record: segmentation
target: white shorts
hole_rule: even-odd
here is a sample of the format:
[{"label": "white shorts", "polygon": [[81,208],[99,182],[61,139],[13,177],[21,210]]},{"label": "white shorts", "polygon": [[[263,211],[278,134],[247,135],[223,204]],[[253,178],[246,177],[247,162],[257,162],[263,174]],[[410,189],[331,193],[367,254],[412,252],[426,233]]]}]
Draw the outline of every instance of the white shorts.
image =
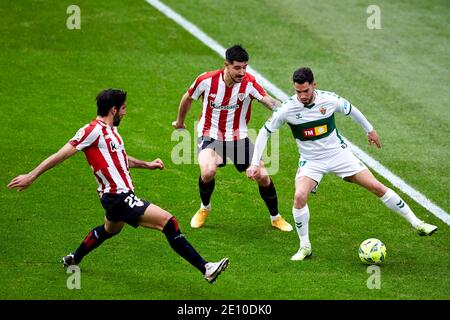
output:
[{"label": "white shorts", "polygon": [[330,172],[334,173],[340,177],[343,178],[354,175],[366,169],[367,169],[366,165],[352,153],[350,149],[346,148],[341,150],[331,157],[319,160],[306,160],[300,157],[299,166],[295,179],[296,179],[302,176],[306,176],[314,180],[319,184],[324,175]]}]

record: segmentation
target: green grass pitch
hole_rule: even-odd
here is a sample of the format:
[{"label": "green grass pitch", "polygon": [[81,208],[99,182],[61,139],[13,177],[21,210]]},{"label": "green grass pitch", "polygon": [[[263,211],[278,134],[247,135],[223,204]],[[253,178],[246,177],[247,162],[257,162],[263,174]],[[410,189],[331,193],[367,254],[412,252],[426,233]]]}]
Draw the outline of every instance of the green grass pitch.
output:
[{"label": "green grass pitch", "polygon": [[[404,194],[405,199],[420,218],[437,225],[440,230],[432,237],[420,238],[404,220],[384,207],[380,201],[366,191],[330,175],[323,180],[318,193],[310,198],[310,234],[314,252],[312,259],[298,263],[288,260],[298,247],[296,232],[284,233],[273,229],[255,184],[230,166],[219,170],[212,200],[213,211],[204,228],[195,231],[188,225],[200,202],[197,189],[198,165],[176,165],[171,162],[171,151],[177,142],[170,140],[180,97],[199,73],[221,67],[224,60],[143,0],[75,1],[81,9],[81,30],[66,29],[67,8],[73,1],[3,1],[0,5],[0,108],[2,116],[0,190],[0,299],[262,299],[285,300],[316,299],[450,299],[450,228]],[[335,1],[251,0],[241,2],[200,0],[188,1],[166,0],[167,4],[226,47],[239,42],[249,50],[251,65],[287,93],[292,94],[291,75],[296,68],[307,65],[314,69],[319,89],[335,91],[359,107],[377,129],[383,145],[382,150],[367,147],[363,130],[350,119],[338,116],[337,125],[343,134],[446,211],[450,211],[450,163],[449,68],[450,8],[447,1],[376,2],[381,10],[381,30],[367,29],[367,2],[358,0]],[[27,172],[69,140],[80,127],[95,117],[95,94],[107,87],[120,87],[128,92],[128,113],[119,128],[129,154],[147,161],[159,157],[167,164],[164,171],[132,171],[137,195],[152,201],[176,215],[186,236],[205,258],[214,261],[228,255],[231,265],[212,287],[199,273],[170,249],[163,235],[155,231],[126,227],[120,235],[106,242],[82,261],[81,290],[68,290],[66,286],[68,276],[57,260],[77,247],[89,230],[103,221],[103,212],[95,191],[96,185],[90,169],[81,153],[40,177],[31,188],[22,193],[9,190],[5,186],[16,175]],[[287,127],[281,130],[280,169],[273,179],[277,188],[281,213],[292,224],[293,183],[298,157],[294,141]],[[357,249],[363,239],[377,237],[386,244],[388,256],[381,268],[381,289],[368,289],[366,283],[369,275],[358,257]],[[260,105],[254,102],[250,128],[259,129],[270,113]],[[188,131],[194,132],[193,122],[200,116],[200,103],[195,103],[187,118]]]}]

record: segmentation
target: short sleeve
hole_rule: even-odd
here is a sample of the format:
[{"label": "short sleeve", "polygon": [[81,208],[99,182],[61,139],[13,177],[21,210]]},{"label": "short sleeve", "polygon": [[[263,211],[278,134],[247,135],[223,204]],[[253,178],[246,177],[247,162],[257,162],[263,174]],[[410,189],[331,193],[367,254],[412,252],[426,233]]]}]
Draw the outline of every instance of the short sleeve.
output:
[{"label": "short sleeve", "polygon": [[339,96],[335,94],[334,93],[334,97],[336,105],[336,111],[339,112],[343,113],[347,116],[351,113],[352,105],[348,100]]},{"label": "short sleeve", "polygon": [[249,93],[251,98],[254,99],[261,100],[264,96],[268,95],[267,94],[263,87],[262,87],[256,80],[251,83],[252,84]]},{"label": "short sleeve", "polygon": [[193,99],[196,100],[202,95],[205,90],[205,79],[207,79],[203,76],[207,73],[202,73],[204,74],[199,75],[189,88],[188,91],[189,96]]},{"label": "short sleeve", "polygon": [[89,124],[85,126],[81,128],[80,128],[71,140],[69,140],[69,144],[70,144],[78,150],[80,151],[92,145],[98,138],[100,134],[100,129],[95,125]]}]

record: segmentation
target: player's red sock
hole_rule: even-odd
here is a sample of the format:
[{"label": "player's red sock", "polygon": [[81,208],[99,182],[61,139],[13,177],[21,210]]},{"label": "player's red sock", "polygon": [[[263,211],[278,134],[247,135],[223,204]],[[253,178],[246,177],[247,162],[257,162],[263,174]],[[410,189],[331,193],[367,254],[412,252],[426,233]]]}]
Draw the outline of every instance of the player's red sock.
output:
[{"label": "player's red sock", "polygon": [[105,231],[104,224],[93,229],[86,237],[74,253],[74,258],[77,265],[86,255],[99,246],[106,240],[114,236]]}]

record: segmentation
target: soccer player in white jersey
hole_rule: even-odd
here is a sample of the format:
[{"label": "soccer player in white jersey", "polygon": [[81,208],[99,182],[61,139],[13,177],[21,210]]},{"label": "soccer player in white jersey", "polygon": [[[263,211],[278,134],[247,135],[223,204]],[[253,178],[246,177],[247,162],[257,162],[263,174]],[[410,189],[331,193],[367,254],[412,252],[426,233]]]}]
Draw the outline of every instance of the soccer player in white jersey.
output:
[{"label": "soccer player in white jersey", "polygon": [[296,140],[300,155],[299,166],[295,179],[295,189],[294,204],[292,209],[297,231],[300,241],[300,247],[297,253],[290,260],[302,260],[310,256],[312,252],[309,236],[309,223],[310,213],[307,203],[308,195],[315,191],[325,173],[333,172],[347,181],[355,183],[365,188],[374,194],[389,208],[404,218],[418,231],[419,235],[430,235],[437,230],[436,226],[428,224],[418,219],[406,203],[402,200],[398,194],[377,180],[363,163],[353,154],[340,136],[335,125],[334,114],[338,112],[350,117],[355,121],[360,124],[367,134],[369,144],[381,148],[379,138],[374,128],[360,111],[347,100],[331,92],[316,90],[316,84],[313,73],[310,68],[300,68],[293,73],[294,88],[297,93],[282,104],[282,105],[265,124],[259,133],[256,141],[254,155],[250,166],[247,171],[247,176],[253,179],[259,175],[259,163],[270,134],[286,123],[290,126],[293,135]]},{"label": "soccer player in white jersey", "polygon": [[[175,129],[185,129],[184,121],[193,101],[202,97],[202,114],[197,128],[198,134],[198,160],[201,173],[198,182],[201,201],[201,207],[191,219],[191,228],[201,228],[212,209],[210,201],[215,185],[215,175],[218,168],[226,165],[227,158],[232,159],[237,170],[242,173],[249,167],[253,152],[253,145],[247,135],[247,124],[250,120],[252,99],[256,99],[271,111],[275,109],[279,102],[269,96],[253,76],[246,72],[247,65],[249,58],[248,53],[238,44],[226,50],[224,69],[202,73],[183,96],[180,102],[177,119],[171,124]],[[289,231],[293,230],[292,226],[279,214],[276,190],[270,177],[261,162],[261,174],[255,179],[259,187],[259,192],[270,213],[272,226],[283,231]]]},{"label": "soccer player in white jersey", "polygon": [[161,169],[165,168],[163,162],[159,159],[149,162],[136,159],[126,154],[123,141],[116,129],[126,112],[126,92],[115,89],[108,89],[99,93],[97,97],[97,118],[80,129],[72,139],[57,152],[46,159],[29,173],[15,177],[8,185],[9,188],[16,188],[21,191],[27,188],[42,174],[73,155],[78,151],[83,151],[98,183],[98,193],[105,212],[104,224],[93,229],[74,252],[64,257],[61,261],[65,267],[79,264],[86,255],[99,246],[106,240],[119,233],[126,223],[136,228],[140,226],[159,230],[164,233],[172,249],[198,269],[209,283],[213,283],[221,272],[226,269],[228,262],[227,257],[216,263],[206,262],[184,237],[179,228],[176,218],[168,212],[157,206],[137,197],[134,193],[134,188],[128,168]]}]

